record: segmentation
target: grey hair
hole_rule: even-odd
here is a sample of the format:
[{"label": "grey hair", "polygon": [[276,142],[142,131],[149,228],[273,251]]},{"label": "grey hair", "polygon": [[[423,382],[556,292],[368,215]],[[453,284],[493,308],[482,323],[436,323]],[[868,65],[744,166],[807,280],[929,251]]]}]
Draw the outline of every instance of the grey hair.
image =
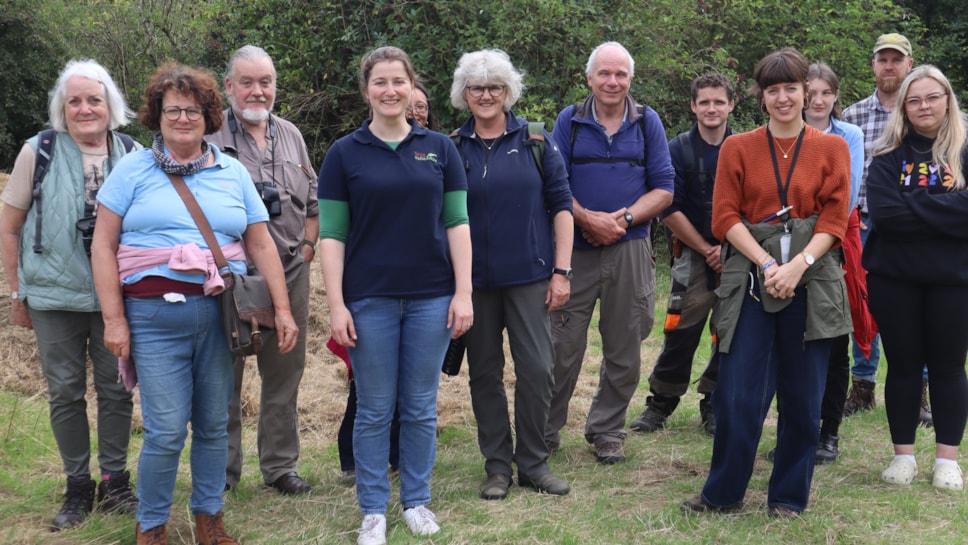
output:
[{"label": "grey hair", "polygon": [[592,75],[598,53],[604,48],[609,47],[614,47],[619,49],[627,56],[629,63],[629,68],[630,76],[634,76],[635,70],[635,62],[632,56],[624,46],[618,42],[610,41],[601,44],[594,49],[590,55],[586,65],[586,76]]},{"label": "grey hair", "polygon": [[86,59],[71,59],[59,75],[55,86],[49,93],[49,122],[51,127],[58,132],[67,132],[67,127],[65,110],[66,92],[66,87],[68,80],[74,77],[83,77],[100,83],[103,88],[109,112],[109,122],[108,127],[111,131],[129,123],[136,116],[129,108],[123,96],[115,83],[105,68],[94,60]]},{"label": "grey hair", "polygon": [[462,55],[455,70],[450,96],[452,105],[459,110],[465,110],[469,108],[464,91],[469,82],[492,83],[507,85],[507,97],[503,105],[503,110],[507,113],[521,97],[525,87],[523,83],[524,73],[514,67],[507,53],[499,49],[490,49],[466,53]]},{"label": "grey hair", "polygon": [[236,61],[240,59],[252,62],[263,59],[268,59],[272,67],[273,79],[277,79],[277,75],[274,63],[271,57],[263,48],[253,45],[244,45],[234,52],[228,62],[225,77],[229,79],[233,79],[233,74]]}]

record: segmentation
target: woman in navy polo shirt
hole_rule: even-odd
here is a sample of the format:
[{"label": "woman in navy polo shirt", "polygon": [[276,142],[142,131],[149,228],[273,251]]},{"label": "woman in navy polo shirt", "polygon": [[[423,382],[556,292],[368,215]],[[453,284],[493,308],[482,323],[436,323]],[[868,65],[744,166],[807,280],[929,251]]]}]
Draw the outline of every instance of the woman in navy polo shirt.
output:
[{"label": "woman in navy polo shirt", "polygon": [[360,88],[372,114],[362,127],[337,141],[328,151],[319,176],[321,256],[333,339],[348,349],[353,365],[358,397],[354,439],[358,503],[364,518],[357,545],[380,545],[386,543],[386,511],[390,493],[388,474],[390,423],[396,407],[400,413],[400,493],[405,523],[415,535],[429,535],[440,531],[433,514],[425,507],[431,500],[429,483],[436,450],[436,403],[440,367],[450,339],[464,334],[472,325],[471,246],[466,203],[467,182],[458,152],[446,135],[426,130],[406,117],[417,77],[407,53],[395,47],[382,47],[365,56],[361,65]]}]

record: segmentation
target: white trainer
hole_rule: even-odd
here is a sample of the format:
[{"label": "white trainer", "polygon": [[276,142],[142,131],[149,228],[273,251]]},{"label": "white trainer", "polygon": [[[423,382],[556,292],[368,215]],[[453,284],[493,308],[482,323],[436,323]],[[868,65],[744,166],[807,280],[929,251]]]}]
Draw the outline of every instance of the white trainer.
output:
[{"label": "white trainer", "polygon": [[386,520],[385,515],[371,514],[365,515],[361,526],[358,532],[357,545],[386,545]]},{"label": "white trainer", "polygon": [[916,476],[918,471],[916,462],[909,459],[910,458],[895,457],[890,464],[882,473],[882,480],[890,483],[907,485],[911,484]]},{"label": "white trainer", "polygon": [[945,463],[946,464],[936,464],[934,469],[933,482],[933,486],[937,488],[959,491],[963,489],[964,486],[962,472],[958,465]]},{"label": "white trainer", "polygon": [[413,534],[417,536],[428,536],[436,533],[441,529],[436,522],[436,518],[433,512],[432,512],[424,506],[418,506],[418,507],[407,509],[403,511],[403,517],[408,527]]}]

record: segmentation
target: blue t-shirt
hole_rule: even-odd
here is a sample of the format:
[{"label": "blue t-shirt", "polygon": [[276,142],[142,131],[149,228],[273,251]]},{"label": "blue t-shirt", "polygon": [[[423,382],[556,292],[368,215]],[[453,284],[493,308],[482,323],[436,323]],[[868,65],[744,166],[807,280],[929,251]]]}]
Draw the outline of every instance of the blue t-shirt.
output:
[{"label": "blue t-shirt", "polygon": [[[170,179],[155,163],[151,148],[127,154],[115,167],[98,193],[98,203],[123,217],[120,244],[140,248],[166,248],[181,244],[194,243],[206,250],[208,245]],[[183,177],[206,217],[220,245],[240,241],[249,224],[268,221],[268,214],[247,171],[240,162],[221,153],[216,147],[211,146],[217,162],[195,174]],[[172,271],[164,264],[124,278],[124,284],[131,284],[147,276],[161,276],[185,282],[202,283],[205,275]],[[244,273],[247,267],[243,261],[230,261],[232,271]]]},{"label": "blue t-shirt", "polygon": [[346,302],[369,297],[400,297],[425,298],[453,295],[455,286],[443,214],[444,192],[466,191],[467,183],[461,160],[455,146],[447,136],[415,126],[409,135],[393,149],[370,132],[368,120],[362,127],[335,142],[330,148],[320,171],[317,193],[319,199],[346,202],[349,210],[349,227],[344,260],[343,295]]}]

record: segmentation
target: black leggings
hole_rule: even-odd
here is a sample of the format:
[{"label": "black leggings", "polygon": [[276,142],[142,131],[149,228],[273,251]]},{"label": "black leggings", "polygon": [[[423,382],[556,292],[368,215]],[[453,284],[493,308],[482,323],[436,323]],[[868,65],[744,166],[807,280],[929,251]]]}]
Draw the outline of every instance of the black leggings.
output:
[{"label": "black leggings", "polygon": [[937,444],[959,446],[968,420],[968,380],[965,369],[965,361],[968,354],[968,286],[949,286],[938,284],[919,284],[892,279],[871,273],[867,278],[871,310],[880,330],[888,367],[885,385],[885,404],[893,444],[913,445],[918,424],[923,369],[926,364],[928,371],[930,398]]}]

